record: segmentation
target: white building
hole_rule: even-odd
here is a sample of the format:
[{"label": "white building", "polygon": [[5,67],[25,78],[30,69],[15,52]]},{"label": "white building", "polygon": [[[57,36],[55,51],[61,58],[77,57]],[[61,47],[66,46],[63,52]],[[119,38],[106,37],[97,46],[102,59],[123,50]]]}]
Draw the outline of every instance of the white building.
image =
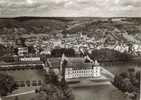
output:
[{"label": "white building", "polygon": [[79,68],[80,67],[76,68],[66,68],[65,77],[67,79],[80,78],[91,78],[100,77],[101,75],[101,71],[100,66],[91,66],[93,67],[89,67]]},{"label": "white building", "polygon": [[26,61],[24,62],[29,61],[40,61],[40,57],[24,57],[19,59],[21,60],[19,61]]},{"label": "white building", "polygon": [[[94,62],[94,64],[89,62],[86,63],[84,58],[81,58],[78,57],[74,58],[68,58],[68,61],[66,66],[65,67],[65,79],[68,80],[80,78],[96,78],[101,77],[101,67],[97,61]],[[53,67],[51,67],[55,70],[60,69],[59,62],[60,64],[60,60],[58,59],[49,59],[52,64]]]},{"label": "white building", "polygon": [[18,48],[18,54],[19,56],[23,56],[28,54],[28,48],[26,47],[22,47]]},{"label": "white building", "polygon": [[135,55],[140,55],[141,53],[141,46],[137,44],[134,44],[132,48],[132,52],[133,51]]}]

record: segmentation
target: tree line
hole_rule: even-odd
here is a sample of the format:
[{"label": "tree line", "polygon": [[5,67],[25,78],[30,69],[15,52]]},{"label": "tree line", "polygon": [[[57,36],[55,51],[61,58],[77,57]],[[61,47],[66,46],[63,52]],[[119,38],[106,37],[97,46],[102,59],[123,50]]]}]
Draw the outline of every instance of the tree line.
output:
[{"label": "tree line", "polygon": [[131,95],[128,95],[134,100],[139,100],[137,98],[139,97],[140,91],[140,71],[135,71],[135,69],[133,68],[129,68],[127,72],[122,72],[118,74],[117,73],[114,79],[113,84],[113,85],[123,92]]},{"label": "tree line", "polygon": [[54,57],[61,57],[62,55],[63,54],[64,54],[69,57],[74,57],[75,55],[75,50],[72,48],[67,48],[69,49],[63,48],[56,48],[58,49],[53,49],[51,52],[51,56]]},{"label": "tree line", "polygon": [[16,88],[17,90],[18,85],[16,83],[15,79],[11,76],[4,74],[0,73],[0,96],[5,96],[9,94],[7,93],[12,93],[12,90],[13,92]]}]

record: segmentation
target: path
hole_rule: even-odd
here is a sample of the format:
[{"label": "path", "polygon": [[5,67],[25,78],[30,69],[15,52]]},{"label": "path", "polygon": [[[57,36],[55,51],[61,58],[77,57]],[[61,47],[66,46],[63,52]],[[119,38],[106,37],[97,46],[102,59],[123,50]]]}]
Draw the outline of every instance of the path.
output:
[{"label": "path", "polygon": [[110,72],[106,69],[102,67],[100,68],[102,69],[101,73],[105,75],[108,75],[113,79],[115,75],[114,74]]},{"label": "path", "polygon": [[14,94],[6,96],[5,95],[6,99],[8,97],[12,97],[22,95],[28,94],[35,93],[35,90],[31,90],[33,91],[29,91],[21,93]]}]

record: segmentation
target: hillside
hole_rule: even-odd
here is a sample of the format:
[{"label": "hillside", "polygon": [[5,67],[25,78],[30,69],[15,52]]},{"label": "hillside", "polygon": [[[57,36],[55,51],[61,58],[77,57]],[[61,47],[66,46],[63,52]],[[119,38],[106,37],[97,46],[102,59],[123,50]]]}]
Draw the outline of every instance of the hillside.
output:
[{"label": "hillside", "polygon": [[15,35],[33,34],[45,34],[54,35],[61,32],[65,35],[68,34],[74,34],[80,32],[84,33],[82,34],[86,34],[90,37],[94,37],[98,40],[102,38],[104,38],[109,39],[109,35],[110,37],[110,39],[118,41],[123,42],[128,42],[141,43],[140,32],[141,34],[141,27],[140,29],[141,23],[137,23],[138,20],[140,22],[141,19],[139,18],[125,18],[124,20],[116,21],[111,21],[111,19],[107,18],[102,18],[84,17],[65,17],[67,18],[59,17],[18,17],[16,18],[1,18],[0,21],[0,35],[4,34],[11,35]]},{"label": "hillside", "polygon": [[[10,18],[4,19],[0,19],[1,26],[0,24],[1,35],[2,34],[12,34],[16,33],[17,32],[18,33],[28,34],[32,33],[36,34],[41,33],[50,33],[54,31],[55,30],[63,30],[61,29],[65,28],[65,20],[62,21],[61,19],[57,20],[59,19],[43,18],[32,18],[24,17],[22,18],[16,18],[8,19]],[[15,27],[16,29],[17,27],[17,29],[15,33]]]}]

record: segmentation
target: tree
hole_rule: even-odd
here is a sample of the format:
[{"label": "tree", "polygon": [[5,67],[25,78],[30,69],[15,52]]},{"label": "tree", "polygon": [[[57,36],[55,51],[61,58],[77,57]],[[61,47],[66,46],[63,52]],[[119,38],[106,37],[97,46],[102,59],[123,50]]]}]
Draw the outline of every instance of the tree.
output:
[{"label": "tree", "polygon": [[4,56],[8,51],[8,49],[4,46],[1,44],[0,45],[0,57]]},{"label": "tree", "polygon": [[63,92],[60,90],[62,89],[60,89],[56,86],[54,84],[48,83],[50,84],[45,84],[41,87],[39,91],[36,95],[32,100],[63,100]]},{"label": "tree", "polygon": [[61,88],[63,92],[64,97],[63,100],[74,100],[74,95],[72,93],[71,87],[70,89],[68,85],[66,82],[62,84],[64,85],[61,86]]},{"label": "tree", "polygon": [[66,49],[68,48],[55,48],[57,49],[53,49],[51,52],[51,55],[54,57],[61,57],[62,55],[63,54],[64,54],[69,57],[74,57],[75,55],[75,50],[71,48]]},{"label": "tree", "polygon": [[47,55],[43,54],[41,55],[40,56],[41,61],[45,64],[45,63],[47,60]]},{"label": "tree", "polygon": [[52,83],[50,84],[55,84],[56,86],[60,84],[58,80],[58,76],[51,70],[49,70],[49,73],[45,75],[45,80],[46,84]]},{"label": "tree", "polygon": [[21,45],[25,47],[26,46],[25,43],[26,39],[24,38],[19,38],[20,42],[21,40]]},{"label": "tree", "polygon": [[134,68],[130,68],[129,70],[128,68],[128,72],[123,72],[116,75],[115,76],[113,83],[113,85],[123,92],[125,93],[126,92],[133,95],[130,95],[133,97],[130,97],[134,100],[137,100],[140,90],[140,71],[138,71],[136,72]]},{"label": "tree", "polygon": [[8,75],[2,74],[0,72],[0,96],[5,96],[9,93],[10,93],[16,89],[17,89],[17,85],[13,77]]},{"label": "tree", "polygon": [[14,54],[17,55],[18,55],[18,48],[15,48],[14,50]]},{"label": "tree", "polygon": [[36,52],[36,51],[33,46],[29,46],[28,48],[28,52],[31,54],[35,54]]},{"label": "tree", "polygon": [[16,95],[15,100],[19,100],[18,95],[17,97]]},{"label": "tree", "polygon": [[103,48],[98,50],[96,49],[93,50],[91,55],[92,59],[97,59],[99,61],[126,61],[130,60],[130,59],[132,56],[128,54],[124,53],[120,53],[119,51],[112,50],[105,48],[107,49]]},{"label": "tree", "polygon": [[34,97],[30,100],[74,100],[74,95],[73,97],[72,91],[69,87],[65,81],[65,84],[63,84],[64,82],[62,84],[62,80],[61,83],[58,79],[58,77],[51,69],[48,74],[46,76],[46,83],[41,86],[41,87],[38,91],[35,97]]},{"label": "tree", "polygon": [[138,81],[138,88],[140,85],[140,75],[141,75],[140,71],[137,71],[136,74],[136,78]]}]

